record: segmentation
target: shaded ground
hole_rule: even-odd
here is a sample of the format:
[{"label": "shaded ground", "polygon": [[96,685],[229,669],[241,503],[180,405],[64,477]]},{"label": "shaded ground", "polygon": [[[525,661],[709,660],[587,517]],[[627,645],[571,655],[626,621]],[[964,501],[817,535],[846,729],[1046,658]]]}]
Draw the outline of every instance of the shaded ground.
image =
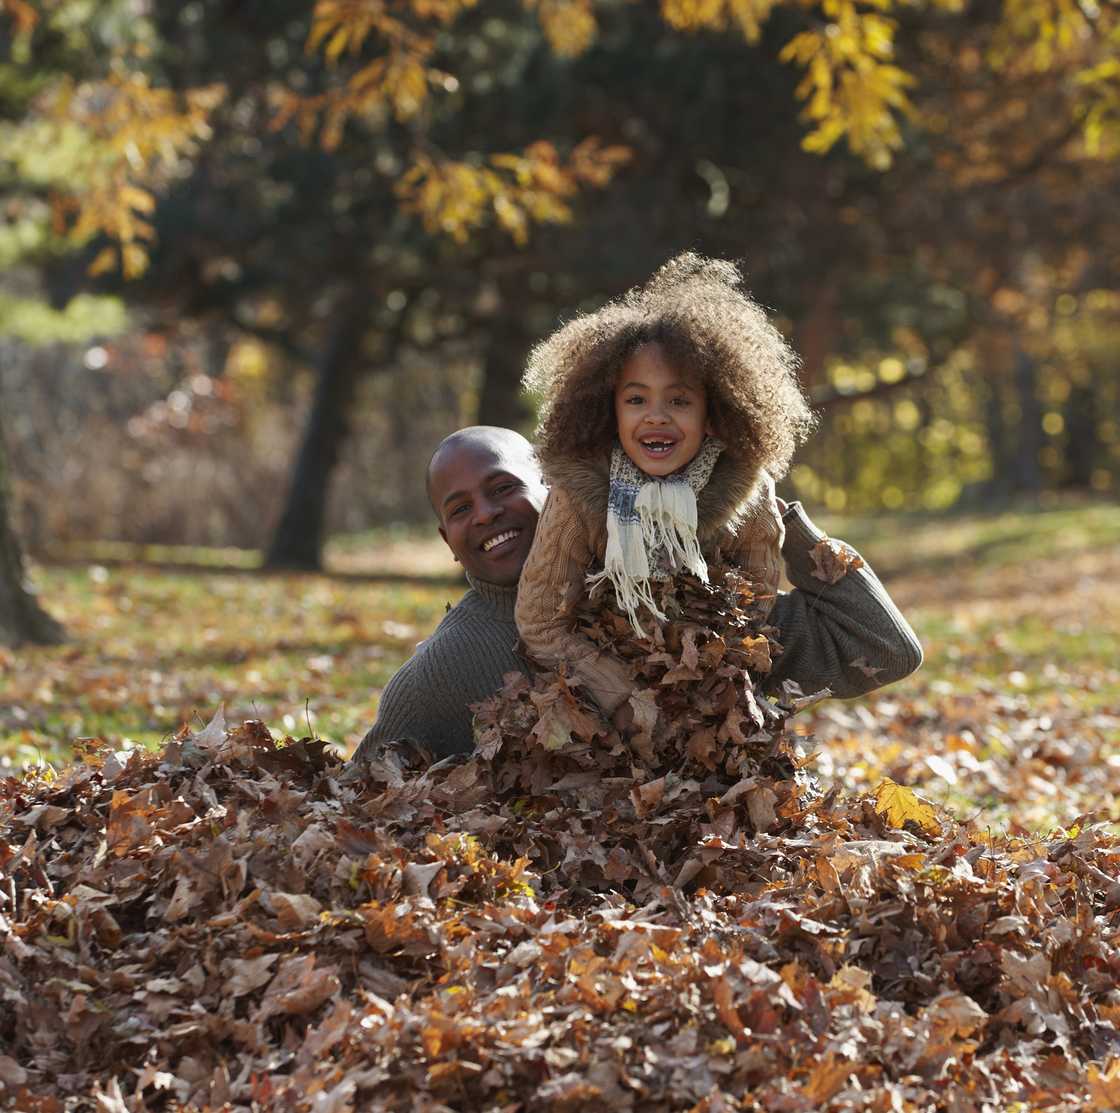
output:
[{"label": "shaded ground", "polygon": [[[1115,799],[1120,782],[1120,508],[1091,504],[954,519],[896,518],[831,522],[831,530],[862,548],[924,640],[928,662],[917,676],[865,701],[827,704],[804,722],[820,743],[819,772],[854,786],[873,785],[884,775],[920,788],[964,817],[982,809],[994,828],[1067,826],[1081,812],[1096,808],[1120,820]],[[0,651],[0,763],[65,759],[71,738],[100,735],[116,743],[152,743],[174,732],[182,722],[200,722],[224,701],[229,721],[259,717],[278,733],[306,734],[308,727],[349,751],[375,716],[377,696],[387,679],[463,590],[443,582],[378,582],[322,576],[253,577],[242,572],[195,573],[107,563],[129,553],[105,551],[102,564],[39,568],[35,576],[53,612],[67,624],[74,640],[60,649]],[[439,541],[396,534],[345,540],[332,548],[332,566],[351,574],[424,573],[445,577],[453,570]]]}]

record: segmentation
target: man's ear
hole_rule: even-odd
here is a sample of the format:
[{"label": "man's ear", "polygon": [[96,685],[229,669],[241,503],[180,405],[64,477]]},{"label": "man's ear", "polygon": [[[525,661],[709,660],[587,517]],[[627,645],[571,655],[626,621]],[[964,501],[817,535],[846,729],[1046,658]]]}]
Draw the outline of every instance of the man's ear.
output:
[{"label": "man's ear", "polygon": [[[447,533],[441,524],[438,528],[438,533],[450,550],[451,548],[450,542],[448,540]],[[454,550],[452,549],[453,558],[456,563],[459,563],[459,558],[454,554]]]}]

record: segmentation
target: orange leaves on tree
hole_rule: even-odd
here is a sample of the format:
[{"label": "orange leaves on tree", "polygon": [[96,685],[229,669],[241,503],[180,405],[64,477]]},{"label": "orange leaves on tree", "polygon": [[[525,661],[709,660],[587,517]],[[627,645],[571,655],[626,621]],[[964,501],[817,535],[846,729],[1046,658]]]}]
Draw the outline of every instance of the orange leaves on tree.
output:
[{"label": "orange leaves on tree", "polygon": [[598,31],[592,0],[522,0],[526,9],[537,10],[541,25],[553,51],[560,57],[574,57],[582,53],[591,45]]},{"label": "orange leaves on tree", "polygon": [[0,9],[16,24],[16,31],[18,35],[28,35],[35,27],[39,19],[39,14],[33,5],[23,0],[0,0]]},{"label": "orange leaves on tree", "polygon": [[56,223],[66,229],[67,239],[79,246],[100,235],[112,241],[94,258],[89,271],[95,275],[120,267],[126,279],[140,276],[148,266],[148,249],[155,238],[155,229],[148,219],[156,207],[155,192],[209,135],[209,116],[226,95],[224,86],[214,85],[192,89],[183,94],[152,86],[144,74],[115,72],[102,82],[79,84],[67,81],[54,91],[47,120],[58,129],[79,127],[88,141],[88,155],[77,178],[55,196]]},{"label": "orange leaves on tree", "polygon": [[[450,92],[459,88],[457,78],[429,65],[436,41],[430,25],[449,25],[477,0],[413,0],[394,4],[380,0],[318,0],[306,49],[321,52],[331,64],[346,55],[356,56],[373,41],[383,51],[330,90],[309,98],[286,89],[275,92],[274,130],[294,121],[306,143],[319,133],[320,142],[328,151],[340,145],[348,119],[393,115],[401,123],[419,116],[434,88]],[[438,158],[426,152],[418,154],[395,188],[404,208],[418,215],[428,231],[464,244],[475,230],[491,224],[503,229],[518,245],[526,243],[532,224],[564,223],[572,218],[571,201],[582,187],[603,188],[630,156],[626,148],[604,146],[591,137],[578,145],[564,163],[553,145],[540,140],[519,153],[500,153],[478,162]],[[561,54],[579,54],[594,37],[595,23],[590,0],[526,0],[526,6],[536,9],[554,49]]]},{"label": "orange leaves on tree", "polygon": [[906,90],[915,84],[914,76],[892,63],[896,22],[881,12],[892,7],[892,0],[879,0],[873,5],[881,11],[863,11],[854,0],[828,0],[821,6],[829,19],[823,26],[798,33],[780,52],[781,61],[798,63],[806,72],[795,94],[807,103],[802,115],[814,126],[802,142],[807,151],[824,154],[844,138],[853,151],[879,170],[890,166],[893,151],[903,145],[898,116],[909,116],[914,110]]},{"label": "orange leaves on tree", "polygon": [[[879,170],[890,166],[891,152],[903,144],[898,120],[914,111],[906,90],[914,84],[913,76],[892,63],[896,23],[887,15],[897,0],[760,0],[661,0],[662,16],[670,26],[685,32],[737,28],[750,44],[758,43],[763,26],[777,7],[800,7],[814,10],[814,26],[795,35],[782,49],[779,59],[797,64],[806,72],[795,93],[806,104],[802,115],[813,127],[802,142],[806,150],[823,154],[844,138],[854,152]],[[958,0],[938,0],[940,6],[949,6]]]},{"label": "orange leaves on tree", "polygon": [[567,223],[572,217],[571,200],[582,185],[600,187],[608,183],[618,168],[631,157],[625,148],[600,145],[598,140],[590,137],[577,146],[565,164],[553,145],[541,140],[519,153],[495,154],[479,166],[462,161],[438,160],[423,153],[398,183],[397,191],[406,209],[417,214],[431,233],[445,235],[460,243],[466,242],[475,230],[494,223],[521,245],[526,242],[533,223]]},{"label": "orange leaves on tree", "polygon": [[434,31],[454,21],[464,11],[475,6],[477,0],[414,0],[394,3],[389,0],[319,0],[314,9],[306,49],[310,55],[321,51],[329,64],[338,63],[345,54],[356,58],[371,41],[383,52],[359,68],[337,86],[315,96],[304,96],[285,88],[274,93],[276,113],[271,126],[276,131],[295,119],[304,141],[309,143],[321,124],[320,141],[325,150],[337,149],[349,118],[373,118],[390,114],[401,122],[414,118],[426,104],[430,88],[457,89],[457,79],[428,65],[435,45]]},{"label": "orange leaves on tree", "polygon": [[663,17],[669,25],[681,31],[714,30],[723,30],[733,25],[738,27],[749,43],[756,43],[761,35],[761,28],[774,8],[780,5],[784,0],[662,0],[661,9]]}]

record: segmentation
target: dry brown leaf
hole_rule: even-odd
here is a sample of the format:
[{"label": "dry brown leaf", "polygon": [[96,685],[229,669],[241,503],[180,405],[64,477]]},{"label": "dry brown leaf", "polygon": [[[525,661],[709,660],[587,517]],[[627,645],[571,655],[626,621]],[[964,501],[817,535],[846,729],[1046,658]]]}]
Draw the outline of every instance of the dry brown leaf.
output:
[{"label": "dry brown leaf", "polygon": [[850,1061],[829,1052],[820,1059],[811,1069],[803,1088],[804,1095],[809,1101],[818,1106],[828,1101],[839,1092],[856,1069],[856,1065]]},{"label": "dry brown leaf", "polygon": [[812,575],[827,584],[835,584],[851,571],[863,567],[864,561],[842,542],[826,537],[816,544],[809,552],[813,565]]}]

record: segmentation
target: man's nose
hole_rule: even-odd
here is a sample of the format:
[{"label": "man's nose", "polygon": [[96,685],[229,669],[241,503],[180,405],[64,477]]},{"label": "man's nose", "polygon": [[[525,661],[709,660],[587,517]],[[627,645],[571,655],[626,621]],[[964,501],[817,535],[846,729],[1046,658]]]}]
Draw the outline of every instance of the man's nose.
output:
[{"label": "man's nose", "polygon": [[484,497],[477,500],[475,507],[475,523],[481,525],[486,525],[493,521],[502,511],[503,507],[499,501]]}]

